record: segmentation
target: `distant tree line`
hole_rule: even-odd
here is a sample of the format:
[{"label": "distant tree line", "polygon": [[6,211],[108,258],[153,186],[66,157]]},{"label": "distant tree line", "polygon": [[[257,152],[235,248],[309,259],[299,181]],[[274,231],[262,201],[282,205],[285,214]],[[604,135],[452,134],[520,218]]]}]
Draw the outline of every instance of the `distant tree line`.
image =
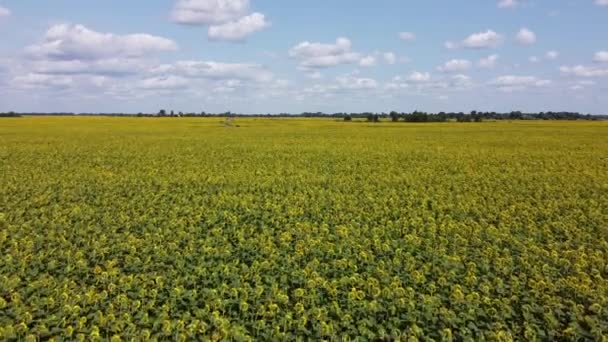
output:
[{"label": "distant tree line", "polygon": [[8,112],[6,113],[0,113],[0,117],[21,117],[22,115],[18,113],[12,112]]},{"label": "distant tree line", "polygon": [[486,112],[471,111],[470,113],[456,112],[449,112],[429,113],[420,111],[416,111],[409,113],[400,113],[393,111],[389,113],[375,114],[370,113],[358,114],[349,114],[345,115],[345,121],[350,121],[354,118],[364,118],[369,122],[377,122],[382,118],[390,118],[392,122],[444,122],[448,121],[467,122],[476,122],[500,120],[604,120],[608,119],[608,115],[600,115],[582,114],[575,112],[554,112],[524,113],[520,111],[513,111],[508,113]]},{"label": "distant tree line", "polygon": [[145,113],[141,112],[136,114],[128,113],[75,113],[67,112],[45,113],[32,113],[0,112],[0,117],[41,116],[104,116],[127,117],[249,117],[297,117],[320,118],[334,118],[346,121],[353,121],[353,119],[363,120],[369,122],[377,122],[389,120],[393,122],[444,122],[448,121],[469,122],[475,122],[499,120],[608,120],[608,115],[599,115],[583,114],[576,112],[549,112],[528,113],[517,111],[513,111],[506,113],[473,111],[469,113],[457,112],[447,112],[429,113],[417,110],[409,113],[405,112],[375,113],[371,112],[350,113],[344,112],[333,113],[315,112],[305,112],[298,114],[287,113],[271,114],[242,114],[229,112],[215,113],[208,113],[204,111],[196,113],[167,110],[163,109],[156,113]]}]

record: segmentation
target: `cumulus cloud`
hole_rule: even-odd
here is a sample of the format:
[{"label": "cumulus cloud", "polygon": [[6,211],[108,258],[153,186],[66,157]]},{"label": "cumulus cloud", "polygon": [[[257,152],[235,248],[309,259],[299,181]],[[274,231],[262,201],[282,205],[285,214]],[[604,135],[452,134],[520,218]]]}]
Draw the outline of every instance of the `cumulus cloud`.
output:
[{"label": "cumulus cloud", "polygon": [[239,63],[226,63],[211,61],[178,61],[173,64],[164,64],[150,70],[151,73],[161,75],[173,75],[191,78],[224,79],[250,80],[258,82],[266,82],[271,81],[274,77],[272,73],[262,66],[257,64]]},{"label": "cumulus cloud", "polygon": [[602,68],[592,67],[580,65],[570,67],[566,66],[561,66],[559,70],[563,75],[581,77],[601,77],[608,76],[608,69]]},{"label": "cumulus cloud", "polygon": [[172,12],[172,20],[180,24],[199,25],[213,25],[222,24],[227,22],[236,20],[246,15],[249,11],[249,0],[178,0],[175,5]]},{"label": "cumulus cloud", "polygon": [[355,72],[336,77],[334,81],[330,83],[320,84],[316,84],[303,90],[304,94],[313,94],[316,96],[332,97],[336,94],[343,93],[348,93],[360,91],[369,91],[378,88],[378,84],[377,81],[371,78],[363,77],[359,77],[356,71]]},{"label": "cumulus cloud", "polygon": [[559,52],[555,51],[548,51],[542,57],[534,56],[529,57],[528,59],[530,63],[538,63],[544,60],[556,60],[559,56]]},{"label": "cumulus cloud", "polygon": [[558,58],[559,56],[559,52],[555,51],[549,51],[545,53],[545,58],[549,60],[554,60]]},{"label": "cumulus cloud", "polygon": [[397,76],[393,77],[392,81],[385,84],[384,89],[387,90],[395,90],[404,89],[409,87],[409,83],[404,82],[401,76]]},{"label": "cumulus cloud", "polygon": [[536,39],[536,34],[530,30],[526,28],[521,28],[517,34],[516,35],[515,40],[518,44],[525,45],[531,45],[535,43],[537,38]]},{"label": "cumulus cloud", "polygon": [[608,62],[608,51],[599,51],[594,54],[593,60],[594,62],[603,63]]},{"label": "cumulus cloud", "polygon": [[599,6],[608,6],[608,0],[595,0],[595,4]]},{"label": "cumulus cloud", "polygon": [[500,0],[497,5],[499,9],[500,8],[515,8],[519,5],[519,1],[517,0]]},{"label": "cumulus cloud", "polygon": [[479,67],[484,68],[491,68],[495,67],[497,61],[500,55],[494,54],[487,57],[483,58],[480,59],[478,63]]},{"label": "cumulus cloud", "polygon": [[447,41],[444,43],[444,47],[447,49],[454,49],[458,48],[458,44],[455,43],[451,41]]},{"label": "cumulus cloud", "polygon": [[449,61],[447,61],[444,65],[437,67],[438,72],[439,71],[446,72],[456,72],[468,70],[472,65],[470,61],[462,59],[453,59]]},{"label": "cumulus cloud", "polygon": [[384,90],[397,91],[408,89],[418,94],[422,92],[449,91],[460,91],[470,88],[473,84],[472,79],[470,76],[463,74],[458,74],[447,77],[441,77],[433,81],[430,74],[426,72],[414,72],[406,77],[396,76],[384,86]]},{"label": "cumulus cloud", "polygon": [[189,83],[188,79],[182,77],[176,76],[163,76],[157,77],[147,78],[139,82],[138,86],[143,89],[153,90],[170,89],[178,89],[187,87]]},{"label": "cumulus cloud", "polygon": [[472,86],[472,79],[470,76],[462,74],[458,74],[453,76],[450,78],[450,86],[455,89],[460,89],[467,88],[471,86]]},{"label": "cumulus cloud", "polygon": [[248,36],[255,32],[262,30],[272,25],[268,22],[267,22],[264,15],[257,12],[234,21],[228,22],[223,24],[210,26],[208,30],[208,37],[213,40],[236,41],[243,41]]},{"label": "cumulus cloud", "polygon": [[300,43],[289,50],[289,56],[300,60],[300,67],[304,69],[317,68],[324,68],[344,64],[349,64],[357,62],[361,59],[360,54],[352,51],[352,45],[350,40],[346,38],[338,38],[334,44],[329,44],[305,41]]},{"label": "cumulus cloud", "polygon": [[37,73],[48,74],[59,74],[63,75],[80,74],[102,74],[116,76],[122,76],[134,74],[142,71],[146,66],[147,62],[138,59],[116,58],[96,60],[36,60],[31,63],[32,70]]},{"label": "cumulus cloud", "polygon": [[387,52],[383,54],[383,57],[386,63],[392,65],[396,63],[397,59],[396,55],[394,53],[390,52]]},{"label": "cumulus cloud", "polygon": [[312,79],[319,79],[323,78],[323,74],[320,71],[316,70],[312,72],[311,72],[305,75],[308,77]]},{"label": "cumulus cloud", "polygon": [[596,83],[595,81],[589,80],[582,80],[575,82],[575,84],[570,87],[570,89],[575,91],[582,90],[588,87],[594,86]]},{"label": "cumulus cloud", "polygon": [[211,41],[230,41],[235,42],[245,40],[246,37],[271,25],[266,19],[264,14],[256,12],[250,14],[250,5],[249,0],[177,0],[171,15],[172,20],[180,24],[195,25],[208,25],[208,36]]},{"label": "cumulus cloud", "polygon": [[399,90],[405,88],[409,87],[408,86],[407,84],[390,82],[386,84],[385,84],[383,88],[390,91]]},{"label": "cumulus cloud", "polygon": [[7,17],[11,15],[11,11],[8,9],[4,7],[0,6],[0,18],[5,17]]},{"label": "cumulus cloud", "polygon": [[503,91],[510,92],[512,91],[523,90],[530,87],[542,87],[550,85],[552,81],[544,79],[539,79],[538,77],[530,76],[504,75],[506,76],[500,76],[489,82],[490,85],[494,86]]},{"label": "cumulus cloud", "polygon": [[[25,48],[25,58],[21,62],[23,70],[18,73],[31,73],[18,80],[24,82],[45,81],[47,75],[53,77],[84,75],[94,76],[125,77],[139,73],[149,68],[152,64],[147,58],[151,53],[173,51],[177,49],[177,45],[173,40],[142,33],[122,35],[97,32],[82,25],[58,24],[50,27],[41,42]],[[52,82],[46,82],[50,86],[61,86]],[[79,81],[82,77],[75,78]]]},{"label": "cumulus cloud", "polygon": [[27,47],[26,52],[31,56],[38,58],[64,60],[90,60],[121,57],[139,57],[152,52],[173,51],[177,49],[177,44],[169,39],[142,33],[125,35],[117,35],[110,33],[102,33],[91,30],[82,25],[59,24],[51,27],[47,31],[43,42]]},{"label": "cumulus cloud", "polygon": [[29,74],[14,77],[13,82],[17,88],[29,89],[44,88],[69,88],[74,82],[73,78],[69,76],[65,76],[49,75],[34,73],[27,73]]},{"label": "cumulus cloud", "polygon": [[398,35],[399,39],[403,40],[401,41],[409,42],[413,41],[416,39],[416,35],[412,32],[400,32]]},{"label": "cumulus cloud", "polygon": [[468,76],[463,74],[458,74],[451,77],[456,83],[468,83],[471,81],[471,77]]},{"label": "cumulus cloud", "polygon": [[219,85],[215,86],[212,90],[212,92],[217,93],[230,93],[234,92],[239,88],[244,86],[243,82],[240,80],[227,80],[226,81],[222,81]]},{"label": "cumulus cloud", "polygon": [[413,82],[416,83],[420,83],[429,82],[431,78],[431,77],[430,73],[426,72],[420,72],[416,71],[414,72],[413,72],[408,76],[407,81]]},{"label": "cumulus cloud", "polygon": [[368,56],[364,57],[359,61],[359,65],[363,67],[369,67],[376,66],[377,64],[376,58],[373,56]]},{"label": "cumulus cloud", "polygon": [[451,42],[446,42],[445,45],[446,48],[451,49],[458,47],[462,47],[470,49],[480,49],[496,47],[502,42],[503,38],[501,35],[491,30],[486,31],[472,34],[466,38],[459,44]]},{"label": "cumulus cloud", "polygon": [[337,83],[341,89],[354,90],[359,90],[374,89],[378,87],[377,81],[373,79],[369,78],[356,77],[356,75],[347,75],[343,76],[340,76],[336,78]]}]

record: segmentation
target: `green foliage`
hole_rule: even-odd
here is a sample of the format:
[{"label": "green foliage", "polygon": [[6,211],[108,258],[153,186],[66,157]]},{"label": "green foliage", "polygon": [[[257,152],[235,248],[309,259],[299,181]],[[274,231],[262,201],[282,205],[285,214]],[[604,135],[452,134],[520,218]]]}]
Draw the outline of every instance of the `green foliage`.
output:
[{"label": "green foliage", "polygon": [[608,126],[606,122],[536,122],[408,125],[370,124],[345,125],[337,120],[309,119],[239,119],[240,130],[224,127],[216,119],[30,118],[0,121],[0,340],[95,340],[104,341],[151,340],[297,340],[509,341],[516,340],[606,340],[608,332]]}]

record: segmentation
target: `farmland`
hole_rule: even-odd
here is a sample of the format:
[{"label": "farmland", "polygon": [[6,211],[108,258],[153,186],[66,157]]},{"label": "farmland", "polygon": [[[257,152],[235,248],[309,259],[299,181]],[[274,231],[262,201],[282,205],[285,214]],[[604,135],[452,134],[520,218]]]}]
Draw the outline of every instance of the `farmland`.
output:
[{"label": "farmland", "polygon": [[607,340],[608,331],[608,122],[537,122],[429,123],[425,124],[344,122],[328,119],[270,119],[238,118],[232,127],[222,124],[220,118],[31,118],[0,119],[0,340],[165,340],[374,340],[388,338],[407,340]]}]

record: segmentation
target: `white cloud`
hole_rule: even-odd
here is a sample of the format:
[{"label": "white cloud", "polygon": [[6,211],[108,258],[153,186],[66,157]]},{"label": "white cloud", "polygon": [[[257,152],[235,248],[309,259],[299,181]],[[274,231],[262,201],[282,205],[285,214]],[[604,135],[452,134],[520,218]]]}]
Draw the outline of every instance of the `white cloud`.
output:
[{"label": "white cloud", "polygon": [[600,52],[596,52],[594,55],[593,61],[596,62],[601,63],[608,62],[608,51],[598,51]]},{"label": "white cloud", "polygon": [[31,63],[31,68],[34,72],[44,74],[101,74],[117,76],[123,76],[140,72],[145,68],[147,63],[139,59],[114,58],[109,59],[93,60],[36,60]]},{"label": "white cloud", "polygon": [[516,8],[519,4],[518,0],[500,0],[497,5],[500,8]]},{"label": "white cloud", "polygon": [[570,87],[570,89],[575,91],[582,90],[588,87],[592,86],[596,84],[596,82],[591,80],[580,80]]},{"label": "white cloud", "polygon": [[307,74],[306,76],[312,79],[319,79],[323,78],[323,74],[320,71],[316,70],[312,72]]},{"label": "white cloud", "polygon": [[522,45],[531,45],[535,43],[537,38],[536,39],[536,34],[530,30],[526,28],[521,28],[519,32],[517,34],[515,38],[516,42]]},{"label": "white cloud", "polygon": [[539,81],[537,77],[533,76],[521,76],[507,75],[505,76],[500,76],[494,79],[491,83],[492,85],[503,86],[526,85],[530,85],[535,83]]},{"label": "white cloud", "polygon": [[595,4],[599,6],[608,6],[608,0],[595,0]]},{"label": "white cloud", "polygon": [[565,75],[571,76],[582,77],[601,77],[608,76],[608,69],[605,69],[580,65],[570,67],[566,66],[560,66],[560,72]]},{"label": "white cloud", "polygon": [[377,62],[375,57],[373,56],[366,56],[359,61],[359,65],[363,67],[369,67],[376,66]]},{"label": "white cloud", "polygon": [[388,83],[384,86],[384,89],[389,90],[395,90],[404,89],[409,87],[409,84],[404,82],[402,77],[400,76],[397,76],[393,77],[392,81]]},{"label": "white cloud", "polygon": [[451,41],[447,41],[444,43],[444,47],[447,49],[454,49],[458,48],[458,44],[455,43]]},{"label": "white cloud", "polygon": [[504,76],[500,76],[489,82],[489,84],[495,86],[500,90],[505,92],[509,92],[518,91],[524,90],[530,87],[544,87],[552,84],[552,81],[544,79],[540,79],[534,76],[525,76],[508,75]]},{"label": "white cloud", "polygon": [[541,87],[551,85],[553,82],[550,80],[539,80],[534,83],[534,86]]},{"label": "white cloud", "polygon": [[584,86],[591,86],[596,85],[596,82],[592,80],[580,80],[582,81],[578,81],[577,83]]},{"label": "white cloud", "polygon": [[486,31],[472,34],[464,40],[461,45],[466,48],[475,49],[479,49],[495,47],[502,42],[502,36],[491,30]]},{"label": "white cloud", "polygon": [[438,72],[439,71],[446,72],[451,72],[464,71],[469,69],[472,65],[470,61],[462,59],[453,59],[449,61],[448,61],[442,66],[437,67]]},{"label": "white cloud", "polygon": [[103,87],[107,85],[109,81],[109,78],[104,76],[92,76],[91,78],[90,76],[89,82],[93,85],[97,87]]},{"label": "white cloud", "polygon": [[581,85],[573,85],[575,86],[571,86],[570,89],[574,91],[584,90],[583,89],[585,88]]},{"label": "white cloud", "polygon": [[17,88],[31,89],[36,88],[67,88],[71,86],[74,82],[73,78],[69,76],[65,76],[49,75],[33,73],[29,73],[26,75],[14,77],[13,81]]},{"label": "white cloud", "polygon": [[410,32],[400,32],[398,35],[399,39],[400,39],[406,42],[410,42],[415,40],[416,39],[416,35],[414,33]]},{"label": "white cloud", "polygon": [[383,88],[386,90],[397,90],[407,88],[409,87],[409,85],[405,83],[401,83],[390,82],[386,84],[385,84]]},{"label": "white cloud", "polygon": [[540,60],[556,60],[559,56],[559,52],[555,51],[549,51],[545,53],[543,57],[533,56],[529,57],[528,59],[530,63],[538,63],[542,61]]},{"label": "white cloud", "polygon": [[226,63],[211,61],[179,61],[172,64],[167,64],[161,65],[149,71],[154,74],[165,75],[178,75],[183,77],[194,78],[223,79],[233,79],[252,80],[258,82],[267,82],[273,79],[273,74],[265,68],[257,64],[237,63]]},{"label": "white cloud", "polygon": [[175,89],[184,88],[188,86],[189,81],[185,78],[177,76],[164,76],[160,77],[147,78],[139,82],[138,86],[143,89],[147,89],[151,90],[156,89],[156,90],[163,89]]},{"label": "white cloud", "polygon": [[7,17],[11,15],[11,11],[8,9],[4,7],[0,6],[0,18],[5,17]]},{"label": "white cloud", "polygon": [[429,73],[427,72],[424,73],[415,71],[408,76],[407,80],[411,82],[420,83],[422,83],[430,81],[431,77]]},{"label": "white cloud", "polygon": [[350,40],[346,38],[338,38],[335,44],[313,43],[306,41],[295,46],[290,49],[289,54],[292,58],[300,59],[300,68],[306,69],[313,68],[322,68],[334,66],[342,64],[349,64],[357,62],[360,60],[360,54],[352,51],[351,49],[352,45]]},{"label": "white cloud", "polygon": [[309,95],[313,94],[316,96],[331,97],[338,93],[344,93],[360,91],[369,91],[378,88],[378,84],[376,80],[364,77],[358,77],[358,71],[354,71],[354,72],[344,75],[336,77],[335,82],[328,84],[316,84],[303,90],[304,93]]},{"label": "white cloud", "polygon": [[50,27],[46,34],[44,42],[25,48],[28,54],[37,58],[64,60],[70,60],[97,59],[123,57],[139,57],[152,52],[173,51],[177,49],[177,44],[172,40],[143,33],[124,35],[117,35],[110,33],[100,33],[89,29],[82,25],[59,24]]},{"label": "white cloud", "polygon": [[208,30],[208,37],[213,40],[236,41],[241,41],[253,33],[264,29],[270,26],[271,24],[265,20],[265,16],[262,14],[257,12],[234,21],[228,22],[223,24],[210,26]]},{"label": "white cloud", "polygon": [[545,58],[549,60],[554,60],[558,58],[559,56],[559,52],[555,51],[549,51],[545,54]]},{"label": "white cloud", "polygon": [[437,91],[460,91],[470,88],[473,84],[472,79],[470,76],[463,74],[458,74],[433,80],[431,76],[428,72],[415,72],[404,78],[400,76],[392,77],[394,78],[383,86],[384,90],[397,91],[407,89],[417,94],[426,93],[433,93]]},{"label": "white cloud", "polygon": [[249,11],[249,0],[177,0],[172,12],[172,20],[180,24],[201,25],[216,25],[236,20],[246,15]]},{"label": "white cloud", "polygon": [[250,5],[249,0],[177,0],[171,15],[173,21],[181,24],[196,25],[209,25],[208,34],[209,39],[213,41],[229,41],[236,42],[245,40],[246,37],[271,25],[266,19],[264,14],[256,12],[250,14]]},{"label": "white cloud", "polygon": [[451,77],[451,82],[453,87],[458,88],[464,88],[468,87],[472,85],[472,81],[471,77],[463,74],[459,74]]},{"label": "white cloud", "polygon": [[491,68],[495,67],[497,61],[499,57],[497,54],[494,54],[487,57],[483,58],[480,59],[478,65],[482,68]]},{"label": "white cloud", "polygon": [[385,62],[391,65],[395,64],[397,60],[397,58],[395,54],[391,52],[387,52],[383,54],[383,59],[384,57]]},{"label": "white cloud", "polygon": [[338,84],[341,89],[356,90],[374,89],[378,86],[377,82],[373,79],[369,78],[362,78],[351,75],[341,76],[336,78]]}]

